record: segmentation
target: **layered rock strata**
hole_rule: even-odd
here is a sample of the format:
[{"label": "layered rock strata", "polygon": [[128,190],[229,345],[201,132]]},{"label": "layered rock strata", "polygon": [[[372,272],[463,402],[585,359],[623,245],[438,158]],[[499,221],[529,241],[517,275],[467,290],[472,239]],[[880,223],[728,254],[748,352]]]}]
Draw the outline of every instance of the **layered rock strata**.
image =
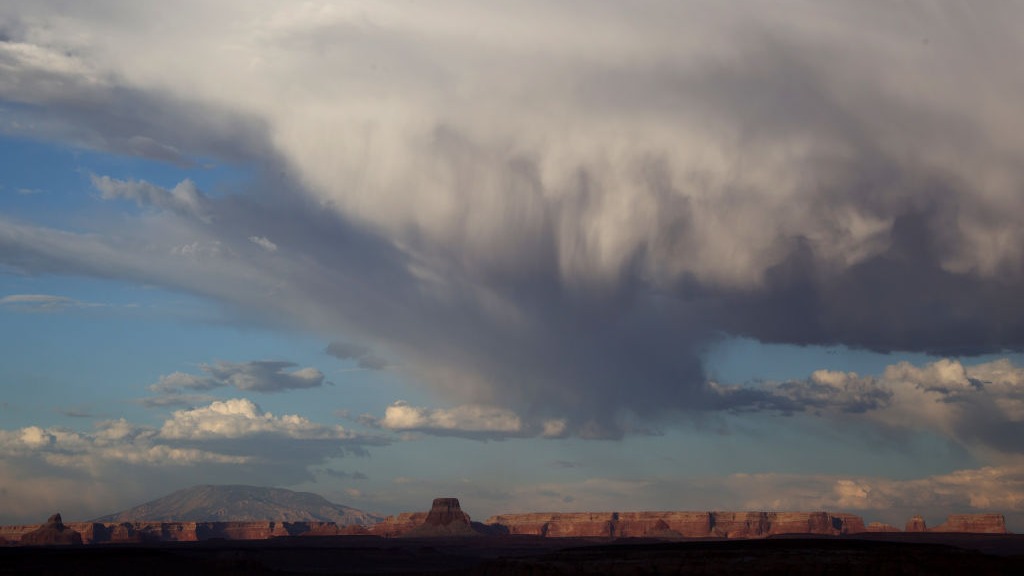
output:
[{"label": "layered rock strata", "polygon": [[1007,534],[1005,519],[1002,514],[954,514],[948,516],[946,522],[929,530],[929,532],[944,532],[998,534]]},{"label": "layered rock strata", "polygon": [[879,522],[872,522],[867,525],[866,531],[870,533],[897,533],[902,531],[898,528],[891,525]]},{"label": "layered rock strata", "polygon": [[[474,523],[460,507],[457,498],[436,499],[430,511],[398,514],[370,526],[340,526],[333,522],[285,522],[263,521],[229,522],[88,522],[64,524],[57,514],[44,525],[0,526],[0,545],[78,543],[85,544],[222,540],[257,540],[283,536],[316,536],[371,535],[389,538],[396,537],[466,536],[484,533],[560,537],[632,538],[761,538],[781,534],[805,534],[838,535],[868,532],[900,532],[899,528],[875,522],[866,526],[860,517],[852,514],[819,512],[640,512],[503,514],[491,517],[484,524]],[[1005,518],[1000,514],[954,514],[937,527],[929,529],[921,516],[912,517],[906,524],[906,532],[924,532],[1006,534]]]},{"label": "layered rock strata", "polygon": [[367,527],[368,532],[372,535],[384,537],[398,537],[403,535],[425,522],[428,512],[406,512],[393,516],[388,516],[381,522]]},{"label": "layered rock strata", "polygon": [[[843,535],[870,532],[900,532],[899,528],[879,523],[865,524],[860,516],[846,513],[805,512],[609,512],[605,513],[540,513],[496,515],[488,519],[486,524],[503,528],[507,533],[549,537],[568,537],[743,538],[760,538],[783,534]],[[1007,533],[1004,517],[1000,514],[958,514],[949,516],[946,522],[929,530],[922,516],[915,516],[906,523],[906,532],[953,532],[1002,534]]]},{"label": "layered rock strata", "polygon": [[819,534],[836,535],[866,532],[862,518],[851,514],[832,514],[824,512],[609,512],[605,513],[541,513],[500,515],[489,518],[485,523],[504,527],[508,533],[550,537],[664,537],[668,535],[690,538],[758,538],[778,534]]},{"label": "layered rock strata", "polygon": [[421,523],[400,536],[407,537],[438,537],[461,536],[480,536],[481,534],[473,527],[469,516],[463,511],[457,498],[438,498],[433,501],[431,509]]},{"label": "layered rock strata", "polygon": [[[167,542],[190,542],[216,539],[231,540],[258,540],[286,536],[367,534],[366,528],[359,526],[340,526],[332,522],[268,522],[251,521],[247,522],[133,522],[107,523],[93,522],[69,523],[65,526],[78,534],[81,542],[87,544],[110,543]],[[41,527],[34,525],[0,527],[0,536],[12,543],[27,544],[26,537]]]}]

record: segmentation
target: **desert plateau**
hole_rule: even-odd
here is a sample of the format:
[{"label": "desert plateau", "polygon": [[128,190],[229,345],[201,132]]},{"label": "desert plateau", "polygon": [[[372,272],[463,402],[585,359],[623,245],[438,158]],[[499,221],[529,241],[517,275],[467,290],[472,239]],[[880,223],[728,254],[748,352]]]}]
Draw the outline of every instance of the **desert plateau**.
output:
[{"label": "desert plateau", "polygon": [[1012,574],[1024,568],[1024,537],[1008,533],[1002,514],[955,514],[938,526],[928,529],[921,517],[910,518],[904,532],[890,526],[866,525],[859,516],[843,513],[809,512],[643,512],[502,514],[474,523],[455,497],[435,498],[429,511],[398,514],[371,524],[301,521],[253,521],[178,522],[158,521],[63,523],[60,514],[52,515],[44,525],[0,526],[0,574],[108,574],[131,570],[151,574],[211,573],[234,574],[447,574],[478,575],[726,573],[765,574],[821,574],[840,570],[850,574],[941,574],[969,570],[977,574]]}]

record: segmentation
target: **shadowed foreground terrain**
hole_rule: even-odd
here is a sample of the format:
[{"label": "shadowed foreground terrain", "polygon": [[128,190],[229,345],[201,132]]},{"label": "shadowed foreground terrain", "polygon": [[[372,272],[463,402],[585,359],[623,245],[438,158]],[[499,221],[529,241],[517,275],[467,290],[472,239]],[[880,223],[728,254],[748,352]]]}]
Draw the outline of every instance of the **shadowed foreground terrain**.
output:
[{"label": "shadowed foreground terrain", "polygon": [[71,547],[29,547],[0,549],[0,574],[102,574],[131,573],[180,576],[184,574],[449,574],[453,575],[670,574],[822,574],[925,575],[969,573],[975,576],[1024,573],[1024,537],[1016,535],[890,534],[852,537],[794,537],[751,540],[701,540],[665,542],[637,539],[604,540],[573,538],[556,539],[521,536],[388,539],[370,536],[322,537],[290,537],[238,542],[218,541]]}]

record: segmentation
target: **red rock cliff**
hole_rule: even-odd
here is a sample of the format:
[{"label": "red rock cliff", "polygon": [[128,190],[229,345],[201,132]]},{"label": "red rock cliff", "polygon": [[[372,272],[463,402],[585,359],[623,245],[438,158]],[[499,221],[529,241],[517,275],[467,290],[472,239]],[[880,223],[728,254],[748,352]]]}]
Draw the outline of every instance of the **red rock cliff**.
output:
[{"label": "red rock cliff", "polygon": [[504,527],[511,534],[523,534],[552,537],[669,537],[673,536],[699,538],[703,537],[758,538],[778,534],[800,533],[833,535],[866,532],[862,518],[851,514],[832,514],[825,512],[628,512],[621,513],[609,512],[605,513],[542,513],[497,515],[488,519],[486,524]]},{"label": "red rock cliff", "polygon": [[922,516],[916,515],[907,521],[904,532],[927,532],[928,530],[926,523]]},{"label": "red rock cliff", "polygon": [[898,528],[885,523],[877,522],[873,522],[868,524],[865,531],[872,533],[897,533],[902,531]]},{"label": "red rock cliff", "polygon": [[428,512],[405,512],[395,516],[388,516],[381,522],[367,527],[369,534],[384,537],[394,537],[402,535],[425,522]]},{"label": "red rock cliff", "polygon": [[[257,540],[283,536],[356,534],[367,533],[365,527],[340,527],[332,522],[272,522],[249,521],[245,522],[172,522],[70,523],[66,526],[77,532],[84,544],[156,542],[185,542],[215,539],[236,540]],[[0,528],[0,534],[12,543],[23,542],[22,538],[39,526],[9,526]]]},{"label": "red rock cliff", "polygon": [[1000,514],[954,514],[948,516],[946,522],[929,530],[929,532],[949,532],[972,533],[1007,534],[1004,515]]}]

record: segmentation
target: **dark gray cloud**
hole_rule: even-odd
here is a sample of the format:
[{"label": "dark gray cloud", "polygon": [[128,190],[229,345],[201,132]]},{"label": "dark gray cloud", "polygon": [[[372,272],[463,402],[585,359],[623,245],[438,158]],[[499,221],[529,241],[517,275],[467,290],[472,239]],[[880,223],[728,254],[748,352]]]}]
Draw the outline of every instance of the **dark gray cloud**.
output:
[{"label": "dark gray cloud", "polygon": [[388,361],[372,353],[367,347],[358,344],[342,342],[332,342],[325,348],[325,352],[330,355],[343,360],[354,360],[359,368],[370,370],[382,370],[388,366]]},{"label": "dark gray cloud", "polygon": [[[186,194],[98,177],[97,186],[106,197],[131,198],[164,211],[114,236],[73,234],[0,218],[0,263],[23,272],[95,275],[157,284],[218,299],[236,321],[302,327],[339,342],[353,334],[386,350],[404,369],[457,406],[492,406],[516,414],[524,429],[562,420],[569,433],[601,439],[654,430],[667,418],[722,408],[878,413],[895,401],[878,388],[833,393],[812,383],[723,392],[707,384],[701,357],[717,340],[731,335],[778,343],[963,354],[1024,350],[1024,213],[1021,130],[1015,128],[1023,77],[1006,56],[1020,52],[1019,5],[956,7],[910,2],[882,9],[860,3],[793,2],[785,9],[752,7],[749,16],[716,5],[643,3],[626,13],[611,3],[578,10],[570,27],[557,9],[531,3],[463,16],[480,37],[457,36],[429,14],[372,14],[366,27],[341,14],[334,20],[277,19],[258,31],[230,28],[243,59],[205,48],[223,43],[225,8],[189,4],[187,12],[205,15],[191,45],[166,44],[165,52],[198,64],[154,79],[118,46],[154,24],[141,15],[78,7],[65,21],[44,26],[0,12],[8,40],[0,56],[12,72],[0,80],[0,96],[21,119],[57,118],[39,135],[108,150],[186,159],[205,154],[228,159],[258,159],[266,168],[246,190],[224,195]],[[234,378],[252,390],[303,387],[277,365],[223,375],[209,371],[189,389]],[[97,27],[110,33],[78,47],[74,35],[48,26]],[[380,366],[367,349],[339,344],[335,357]],[[244,114],[225,111],[225,97],[243,104]],[[988,444],[1016,428],[984,431]],[[202,212],[183,210],[188,198],[201,199]],[[568,30],[595,28],[609,33],[578,36]],[[379,50],[345,50],[338,39]],[[177,16],[161,24],[191,31]],[[190,60],[170,47],[205,55]],[[351,54],[382,54],[370,63]]]},{"label": "dark gray cloud", "polygon": [[327,382],[323,373],[316,369],[309,367],[287,371],[299,365],[286,361],[252,361],[241,363],[220,361],[213,364],[204,364],[199,367],[207,376],[176,372],[161,377],[158,382],[150,386],[151,391],[160,393],[177,395],[186,390],[204,391],[222,387],[233,387],[241,391],[272,392],[319,387]]}]

